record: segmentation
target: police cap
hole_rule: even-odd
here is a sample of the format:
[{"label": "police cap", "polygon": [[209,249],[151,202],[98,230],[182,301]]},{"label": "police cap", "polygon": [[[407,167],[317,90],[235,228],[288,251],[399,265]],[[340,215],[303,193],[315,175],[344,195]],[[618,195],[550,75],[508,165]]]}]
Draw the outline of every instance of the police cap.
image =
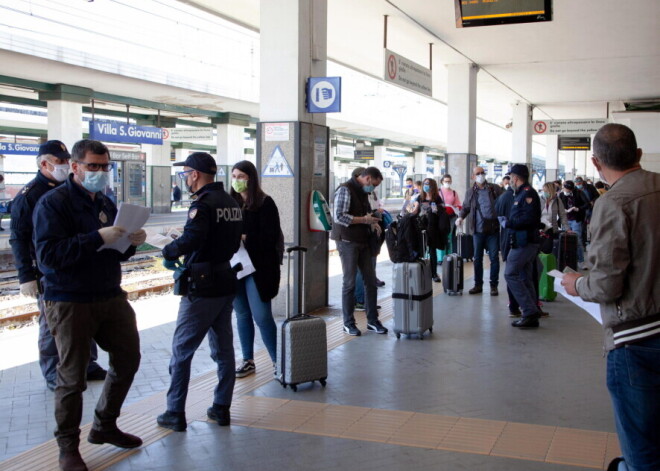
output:
[{"label": "police cap", "polygon": [[529,170],[527,166],[522,164],[515,164],[511,169],[510,174],[514,174],[520,177],[525,179],[529,178]]},{"label": "police cap", "polygon": [[203,152],[196,152],[189,155],[185,161],[181,162],[175,162],[172,166],[185,166],[206,174],[216,175],[217,170],[217,166],[215,161],[210,154]]},{"label": "police cap", "polygon": [[52,155],[59,159],[70,159],[71,156],[64,143],[58,140],[50,140],[40,145],[39,149],[38,156],[45,155]]}]

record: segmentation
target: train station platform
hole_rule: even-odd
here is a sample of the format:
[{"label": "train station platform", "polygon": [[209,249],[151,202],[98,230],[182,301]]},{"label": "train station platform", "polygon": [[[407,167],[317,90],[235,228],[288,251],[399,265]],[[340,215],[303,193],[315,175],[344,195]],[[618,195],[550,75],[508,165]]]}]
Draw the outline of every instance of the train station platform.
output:
[{"label": "train station platform", "polygon": [[[178,301],[172,294],[134,302],[141,336],[142,362],[120,417],[120,427],[143,438],[145,445],[132,451],[88,444],[85,439],[102,384],[92,381],[85,393],[81,450],[90,470],[126,471],[263,469],[366,470],[522,470],[559,471],[601,469],[619,452],[606,385],[601,327],[586,313],[562,297],[544,306],[550,315],[538,329],[523,331],[510,327],[503,277],[500,282],[501,295],[446,296],[439,283],[434,285],[434,330],[422,340],[403,337],[398,341],[392,332],[391,263],[382,254],[376,272],[388,284],[378,292],[382,321],[391,330],[388,336],[365,332],[364,313],[355,313],[364,335],[352,338],[341,332],[341,271],[338,256],[331,256],[331,306],[317,313],[327,320],[329,373],[325,389],[317,383],[300,385],[296,393],[272,380],[272,366],[260,343],[257,352],[257,374],[237,380],[230,427],[221,427],[205,418],[216,379],[206,342],[194,358],[187,412],[188,432],[178,433],[157,427],[155,417],[165,409],[165,393],[169,384],[168,365]],[[57,470],[57,453],[54,439],[53,394],[46,389],[36,361],[36,326],[0,333],[0,446],[0,470]],[[471,287],[472,264],[466,264],[466,288]],[[235,336],[236,353],[240,360],[239,339]],[[9,366],[6,356],[13,356],[15,365]],[[99,362],[108,365],[104,352]]]}]

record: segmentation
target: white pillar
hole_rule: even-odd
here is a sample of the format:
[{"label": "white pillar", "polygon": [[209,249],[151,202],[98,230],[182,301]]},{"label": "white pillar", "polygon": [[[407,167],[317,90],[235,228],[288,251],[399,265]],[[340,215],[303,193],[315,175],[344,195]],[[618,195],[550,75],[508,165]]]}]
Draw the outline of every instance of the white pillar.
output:
[{"label": "white pillar", "polygon": [[414,151],[414,174],[422,177],[422,179],[428,177],[427,166],[427,153],[424,151]]},{"label": "white pillar", "polygon": [[47,102],[48,122],[47,128],[49,140],[61,140],[71,151],[73,144],[82,138],[82,104],[78,103],[61,100],[50,100]]},{"label": "white pillar", "polygon": [[513,163],[521,163],[527,165],[531,171],[532,142],[531,133],[531,106],[525,103],[519,102],[513,105],[512,159]]},{"label": "white pillar", "polygon": [[575,151],[575,167],[577,171],[575,176],[579,176],[584,177],[586,174],[586,167],[587,151]]},{"label": "white pillar", "polygon": [[442,160],[439,158],[434,158],[433,161],[433,171],[434,177],[437,181],[438,185],[442,185],[440,180],[442,177]]},{"label": "white pillar", "polygon": [[555,181],[558,177],[559,162],[558,139],[558,135],[546,135],[546,182]]},{"label": "white pillar", "polygon": [[564,152],[565,160],[565,180],[574,180],[576,173],[576,151],[568,151]]},{"label": "white pillar", "polygon": [[217,140],[216,161],[218,165],[226,165],[233,166],[233,164],[245,159],[244,149],[245,145],[245,131],[243,125],[221,124],[216,125],[217,133]]},{"label": "white pillar", "polygon": [[170,159],[172,146],[170,141],[163,141],[163,145],[158,145],[142,144],[141,147],[146,155],[146,166],[171,166],[172,163]]},{"label": "white pillar", "polygon": [[373,166],[378,168],[382,172],[384,169],[383,164],[384,160],[387,160],[387,150],[386,146],[374,146],[374,160],[368,165]]},{"label": "white pillar", "polygon": [[474,64],[453,64],[448,66],[448,130],[447,153],[476,153],[476,76],[479,68]]},{"label": "white pillar", "polygon": [[409,177],[414,179],[414,175],[415,159],[414,155],[412,156],[408,156],[406,159],[407,163],[407,167],[406,172],[404,179]]}]

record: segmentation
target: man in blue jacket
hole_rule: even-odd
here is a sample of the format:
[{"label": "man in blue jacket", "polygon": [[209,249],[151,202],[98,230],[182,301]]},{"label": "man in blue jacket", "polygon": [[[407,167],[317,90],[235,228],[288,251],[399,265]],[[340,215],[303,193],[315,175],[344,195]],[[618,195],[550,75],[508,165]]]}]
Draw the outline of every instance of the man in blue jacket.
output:
[{"label": "man in blue jacket", "polygon": [[[59,357],[55,341],[50,331],[45,317],[42,300],[39,293],[38,282],[41,274],[37,268],[35,250],[32,240],[33,232],[33,224],[32,220],[34,209],[39,199],[46,193],[66,180],[70,172],[70,155],[65,145],[59,140],[50,140],[40,146],[37,158],[38,171],[35,178],[24,186],[14,199],[11,208],[11,234],[9,239],[19,280],[21,294],[28,297],[37,298],[40,313],[39,318],[39,336],[38,343],[40,367],[48,388],[53,392],[56,386],[56,368],[59,361]],[[98,355],[96,343],[92,342],[90,348],[90,360],[87,370],[87,380],[104,380],[107,372],[96,362]]]},{"label": "man in blue jacket", "polygon": [[505,271],[505,277],[508,287],[517,301],[522,312],[522,318],[513,322],[512,326],[522,328],[531,328],[538,327],[539,312],[533,278],[533,265],[536,260],[539,245],[538,236],[541,214],[541,206],[538,194],[531,186],[528,181],[529,171],[526,165],[516,164],[511,171],[511,186],[514,190],[515,196],[509,219],[504,218],[510,245]]},{"label": "man in blue jacket", "polygon": [[[72,150],[71,174],[64,183],[43,196],[38,202],[33,215],[34,232],[33,237],[39,271],[44,275],[42,279],[45,314],[60,355],[55,393],[55,436],[60,450],[59,465],[62,471],[83,471],[87,468],[78,450],[82,409],[82,395],[86,387],[85,373],[90,355],[90,342],[93,338],[110,356],[109,368],[104,387],[96,407],[88,442],[96,444],[109,443],[122,448],[133,448],[142,445],[142,439],[118,430],[116,420],[140,363],[140,349],[135,314],[120,286],[121,278],[120,261],[127,260],[147,237],[143,229],[128,235],[123,228],[112,225],[117,213],[115,205],[103,193],[112,165],[107,147],[99,141],[83,140],[76,143]],[[123,252],[103,247],[119,241],[126,236],[130,246]]]}]

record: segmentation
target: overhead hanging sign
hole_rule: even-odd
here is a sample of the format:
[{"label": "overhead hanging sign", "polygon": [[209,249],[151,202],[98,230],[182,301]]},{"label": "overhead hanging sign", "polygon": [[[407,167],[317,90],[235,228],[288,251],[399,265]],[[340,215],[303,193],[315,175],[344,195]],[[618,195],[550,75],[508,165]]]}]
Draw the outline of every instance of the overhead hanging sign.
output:
[{"label": "overhead hanging sign", "polygon": [[0,154],[23,155],[38,155],[40,144],[9,143],[0,142]]},{"label": "overhead hanging sign", "polygon": [[385,81],[395,84],[427,96],[432,96],[432,70],[412,61],[385,48],[384,52],[385,56],[384,65],[385,69],[384,74]]},{"label": "overhead hanging sign", "polygon": [[373,148],[366,148],[364,149],[356,149],[354,152],[354,159],[357,160],[373,160],[375,156],[375,153]]},{"label": "overhead hanging sign", "polygon": [[558,150],[585,150],[587,151],[591,149],[591,136],[559,136],[558,141]]},{"label": "overhead hanging sign", "polygon": [[213,129],[209,127],[204,128],[162,128],[163,136],[163,141],[210,141],[214,139]]},{"label": "overhead hanging sign", "polygon": [[563,120],[539,120],[533,121],[532,131],[534,135],[583,135],[594,134],[603,126],[608,123],[608,119],[567,119]]},{"label": "overhead hanging sign", "polygon": [[140,126],[112,121],[102,121],[94,120],[89,122],[89,135],[91,139],[109,142],[117,142],[147,144],[162,145],[163,141],[162,134],[162,128],[152,127]]},{"label": "overhead hanging sign", "polygon": [[288,163],[280,146],[278,144],[271,154],[269,159],[262,172],[262,177],[293,177],[294,175]]}]

